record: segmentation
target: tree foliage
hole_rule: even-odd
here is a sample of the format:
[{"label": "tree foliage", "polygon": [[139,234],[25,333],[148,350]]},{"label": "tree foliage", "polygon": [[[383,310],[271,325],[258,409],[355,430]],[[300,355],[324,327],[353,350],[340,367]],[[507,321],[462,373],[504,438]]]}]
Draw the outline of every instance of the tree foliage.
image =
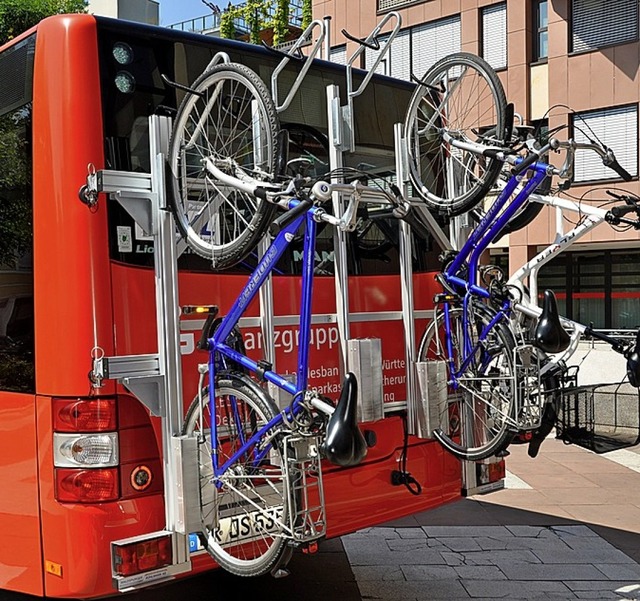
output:
[{"label": "tree foliage", "polygon": [[0,44],[7,42],[47,17],[55,14],[76,13],[86,12],[87,4],[86,0],[0,0]]},{"label": "tree foliage", "polygon": [[289,0],[277,0],[275,12],[273,20],[273,45],[276,46],[284,42],[289,29],[289,24],[290,4]]},{"label": "tree foliage", "polygon": [[302,9],[302,22],[301,26],[303,30],[307,28],[311,23],[313,19],[312,0],[303,0]]}]

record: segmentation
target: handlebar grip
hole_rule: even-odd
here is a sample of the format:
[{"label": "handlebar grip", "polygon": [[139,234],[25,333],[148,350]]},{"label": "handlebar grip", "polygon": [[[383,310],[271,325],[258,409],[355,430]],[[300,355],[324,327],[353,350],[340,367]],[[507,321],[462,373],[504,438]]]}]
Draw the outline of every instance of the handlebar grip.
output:
[{"label": "handlebar grip", "polygon": [[530,153],[519,163],[512,169],[511,173],[515,176],[520,174],[527,170],[527,169],[539,159],[539,155],[535,153]]},{"label": "handlebar grip", "polygon": [[281,230],[300,216],[308,211],[313,206],[313,202],[308,199],[299,202],[295,207],[284,213],[274,220],[269,228],[269,232],[272,236],[276,236]]},{"label": "handlebar grip", "polygon": [[626,171],[618,162],[618,161],[614,159],[610,162],[604,164],[608,167],[614,171],[625,181],[631,181],[634,177]]},{"label": "handlebar grip", "polygon": [[611,214],[615,217],[619,218],[631,212],[636,212],[640,210],[639,208],[634,205],[621,205],[619,206],[615,206],[610,209]]}]

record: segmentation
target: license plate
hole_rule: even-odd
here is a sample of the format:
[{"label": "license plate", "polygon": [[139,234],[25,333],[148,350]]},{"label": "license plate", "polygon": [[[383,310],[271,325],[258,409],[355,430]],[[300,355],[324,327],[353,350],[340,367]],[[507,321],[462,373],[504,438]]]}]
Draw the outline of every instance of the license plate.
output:
[{"label": "license plate", "polygon": [[261,511],[255,511],[227,517],[220,518],[218,526],[214,534],[216,538],[217,543],[223,546],[231,546],[261,539],[266,535],[277,535],[282,529],[280,525],[283,517],[283,506],[275,506]]}]

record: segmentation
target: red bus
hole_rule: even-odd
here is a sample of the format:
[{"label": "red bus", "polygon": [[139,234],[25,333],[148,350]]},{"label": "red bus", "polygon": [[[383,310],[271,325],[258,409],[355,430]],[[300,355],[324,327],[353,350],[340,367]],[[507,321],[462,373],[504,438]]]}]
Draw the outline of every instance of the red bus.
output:
[{"label": "red bus", "polygon": [[[103,199],[93,211],[78,201],[78,189],[86,182],[87,166],[142,173],[150,172],[148,115],[172,113],[182,92],[166,85],[160,75],[188,86],[220,49],[258,72],[267,81],[279,58],[256,46],[85,15],[51,17],[0,49],[0,165],[0,464],[0,476],[5,485],[0,500],[0,588],[49,597],[88,598],[113,595],[111,542],[164,529],[165,519],[161,429],[158,421],[133,395],[110,379],[99,390],[92,390],[87,376],[97,347],[110,357],[157,352],[152,244],[117,203]],[[399,261],[395,242],[364,237],[349,244],[351,310],[362,315],[352,326],[353,336],[382,338],[385,417],[365,424],[372,445],[363,465],[349,469],[327,467],[324,484],[329,538],[459,499],[461,487],[461,465],[431,439],[404,438],[405,356],[400,313]],[[382,174],[393,162],[393,123],[402,122],[412,86],[377,75],[356,103],[356,151],[345,158],[357,165],[375,165]],[[325,87],[332,82],[344,88],[345,68],[317,60],[291,106],[281,116],[298,146],[310,145],[319,153],[328,134]],[[246,265],[218,274],[197,256],[184,252],[179,261],[180,304],[229,306],[248,273]],[[337,332],[332,322],[314,326],[311,382],[331,394],[340,381]],[[296,315],[299,273],[295,250],[282,264],[275,288],[276,314]],[[428,239],[416,242],[414,264],[422,269],[413,280],[416,309],[428,309],[435,289],[427,269],[436,267]],[[198,357],[193,347],[198,325],[185,320],[181,337],[185,408],[196,394]],[[279,326],[275,343],[280,369],[294,368],[295,327]],[[333,277],[319,277],[314,307],[316,313],[329,314],[336,311]],[[418,496],[391,482],[391,474],[402,460],[423,491]],[[196,548],[191,556],[191,574],[216,568],[214,561]],[[259,358],[262,344],[258,327],[245,330],[246,348]],[[330,274],[332,246],[328,238],[318,257],[318,272]],[[110,452],[108,462],[91,455],[96,443]]]}]

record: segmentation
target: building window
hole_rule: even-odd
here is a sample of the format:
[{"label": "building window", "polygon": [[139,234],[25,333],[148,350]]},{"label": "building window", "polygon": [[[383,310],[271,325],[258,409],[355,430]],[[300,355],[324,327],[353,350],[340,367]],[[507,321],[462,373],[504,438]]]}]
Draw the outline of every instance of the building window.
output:
[{"label": "building window", "polygon": [[533,5],[534,11],[533,20],[534,24],[533,39],[533,54],[532,59],[534,63],[548,58],[548,4],[547,0],[534,0]]},{"label": "building window", "polygon": [[382,11],[391,10],[402,6],[411,4],[416,2],[413,0],[378,0],[378,11]]},{"label": "building window", "polygon": [[633,250],[628,250],[609,250],[585,252],[571,252],[565,253],[542,267],[538,277],[538,287],[541,294],[546,288],[554,290],[558,301],[560,314],[584,324],[593,323],[596,329],[636,329],[640,324],[640,252]]},{"label": "building window", "polygon": [[502,3],[483,8],[481,12],[482,34],[482,57],[495,69],[502,69],[507,67],[507,12],[506,3]]},{"label": "building window", "polygon": [[337,46],[330,49],[330,53],[329,60],[332,62],[341,64],[345,65],[347,60],[346,51],[346,44],[341,46]]},{"label": "building window", "polygon": [[638,8],[638,0],[572,0],[572,29],[571,36],[573,52],[582,52],[610,45],[627,43],[638,39],[638,23],[639,19]]},{"label": "building window", "polygon": [[419,78],[423,77],[427,70],[440,59],[450,54],[461,51],[461,25],[460,16],[458,15],[429,23],[413,28],[412,50],[413,72]]},{"label": "building window", "polygon": [[[573,137],[578,142],[588,142],[595,138],[612,149],[620,165],[634,177],[638,175],[638,105],[632,105],[580,113],[572,115]],[[575,161],[575,182],[581,182],[620,178],[614,171],[603,165],[602,160],[596,153],[587,151],[577,151]]]}]

